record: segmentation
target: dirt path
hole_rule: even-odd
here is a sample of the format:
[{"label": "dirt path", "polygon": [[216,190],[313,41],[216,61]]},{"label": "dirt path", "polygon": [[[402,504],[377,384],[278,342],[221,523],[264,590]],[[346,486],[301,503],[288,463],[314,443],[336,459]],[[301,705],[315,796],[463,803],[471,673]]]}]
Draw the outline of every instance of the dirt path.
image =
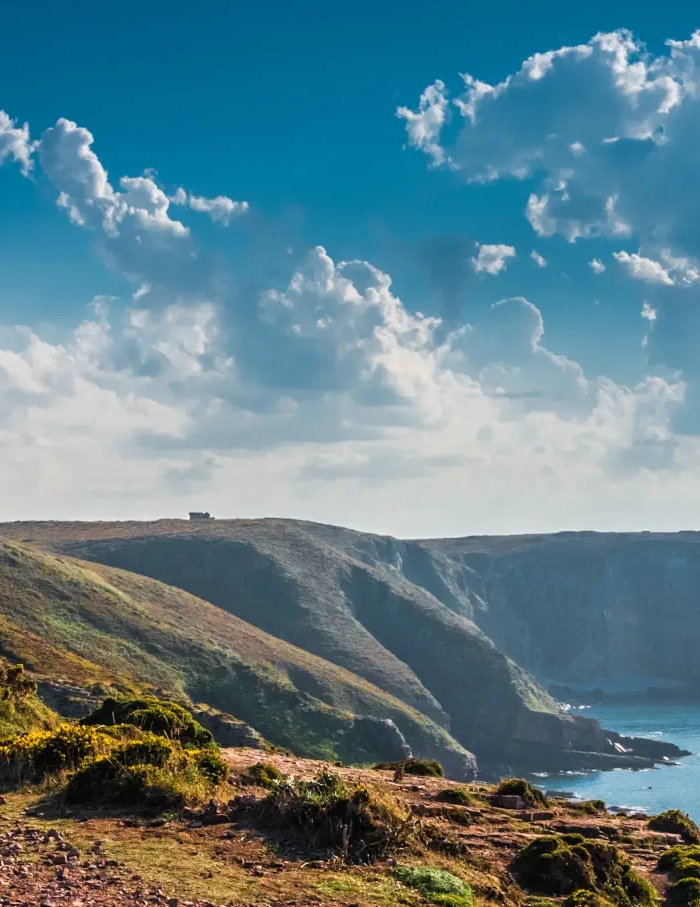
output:
[{"label": "dirt path", "polygon": [[106,859],[101,853],[101,847],[95,844],[90,851],[82,853],[57,831],[52,829],[48,833],[27,822],[17,821],[0,832],[0,906],[7,907],[102,907],[161,905],[165,907],[217,907],[209,902],[182,900],[157,888],[145,886],[138,875],[134,875],[115,860]]}]

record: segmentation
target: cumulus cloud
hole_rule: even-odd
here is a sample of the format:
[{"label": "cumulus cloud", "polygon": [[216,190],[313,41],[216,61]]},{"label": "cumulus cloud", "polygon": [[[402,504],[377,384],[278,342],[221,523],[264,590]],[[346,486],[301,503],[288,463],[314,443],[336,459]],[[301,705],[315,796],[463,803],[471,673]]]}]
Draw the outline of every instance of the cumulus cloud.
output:
[{"label": "cumulus cloud", "polygon": [[[571,243],[610,241],[615,258],[628,275],[645,283],[645,292],[657,317],[646,344],[649,366],[681,371],[687,386],[683,411],[695,410],[700,427],[700,357],[689,352],[700,347],[700,323],[696,317],[698,280],[700,276],[700,216],[692,189],[700,178],[700,160],[695,152],[700,138],[700,31],[687,40],[669,40],[662,52],[651,52],[627,30],[597,34],[585,44],[562,47],[533,55],[499,83],[488,84],[469,74],[454,92],[442,81],[439,91],[422,95],[416,115],[431,123],[430,148],[409,128],[413,118],[404,114],[409,145],[428,153],[433,164],[448,165],[470,183],[486,183],[504,179],[529,180],[531,187],[524,215],[539,236],[561,235]],[[620,252],[611,244],[621,237],[635,238],[639,252]],[[589,262],[596,275],[605,270],[600,257]],[[692,423],[685,418],[684,431]]]},{"label": "cumulus cloud", "polygon": [[599,259],[594,258],[588,262],[589,266],[593,271],[595,275],[599,275],[605,272],[606,268],[605,264]]},{"label": "cumulus cloud", "polygon": [[170,199],[174,204],[187,206],[195,211],[208,214],[214,222],[227,226],[235,219],[249,212],[249,203],[245,201],[235,201],[226,196],[221,195],[211,198],[189,194],[182,188],[178,189]]},{"label": "cumulus cloud", "polygon": [[30,139],[29,127],[26,123],[20,126],[4,111],[0,109],[0,165],[11,159],[20,166],[22,173],[27,176],[33,165],[32,157],[35,147],[34,143]]},{"label": "cumulus cloud", "polygon": [[629,254],[625,251],[613,252],[613,256],[631,277],[649,283],[667,286],[673,286],[674,282],[662,265],[657,261],[641,256],[636,253]]},{"label": "cumulus cloud", "polygon": [[[524,296],[498,301],[460,321],[456,307],[449,322],[404,305],[388,273],[364,260],[336,261],[322,245],[288,257],[288,268],[272,280],[231,291],[212,272],[191,231],[172,213],[175,205],[192,207],[192,197],[183,190],[168,198],[151,174],[111,179],[95,151],[91,132],[67,120],[61,120],[42,137],[38,160],[71,224],[96,235],[104,258],[135,284],[129,300],[97,299],[83,322],[70,329],[0,326],[0,449],[6,469],[0,472],[0,498],[18,517],[85,516],[150,516],[202,508],[221,513],[289,512],[405,533],[431,532],[426,516],[437,497],[462,503],[461,512],[479,510],[481,530],[517,527],[511,510],[500,525],[489,521],[506,499],[522,502],[524,529],[570,521],[572,498],[585,507],[597,494],[602,504],[629,515],[629,506],[619,507],[621,488],[629,482],[627,504],[671,465],[688,470],[695,448],[673,433],[673,418],[686,402],[687,386],[678,376],[650,377],[629,387],[587,371],[547,342],[542,311]],[[463,238],[431,249],[433,266],[445,249],[454,267],[443,288],[458,297],[469,273],[499,274],[516,252],[510,245],[475,245]],[[440,134],[439,89],[425,95],[416,119],[406,117],[410,133],[438,164],[448,162],[431,148]],[[695,259],[669,245],[662,266],[692,292]],[[541,56],[529,64],[533,80],[544,80],[560,58]],[[471,117],[491,89],[472,83]],[[592,155],[589,141],[566,153],[577,162]],[[652,326],[655,344],[671,328],[661,315]]]},{"label": "cumulus cloud", "polygon": [[531,258],[539,268],[543,268],[547,266],[548,263],[546,259],[535,250],[533,250],[530,256]]},{"label": "cumulus cloud", "polygon": [[490,275],[497,275],[506,268],[508,259],[516,256],[516,251],[514,247],[502,244],[478,244],[478,253],[472,260],[475,272],[484,272]]}]

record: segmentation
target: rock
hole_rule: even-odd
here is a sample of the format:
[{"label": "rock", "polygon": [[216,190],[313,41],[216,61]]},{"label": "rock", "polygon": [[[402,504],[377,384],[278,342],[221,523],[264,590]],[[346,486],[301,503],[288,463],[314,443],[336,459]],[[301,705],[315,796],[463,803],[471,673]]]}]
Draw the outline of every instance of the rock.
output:
[{"label": "rock", "polygon": [[497,795],[492,798],[493,805],[504,809],[513,810],[523,810],[527,808],[527,804],[524,799],[516,795]]}]

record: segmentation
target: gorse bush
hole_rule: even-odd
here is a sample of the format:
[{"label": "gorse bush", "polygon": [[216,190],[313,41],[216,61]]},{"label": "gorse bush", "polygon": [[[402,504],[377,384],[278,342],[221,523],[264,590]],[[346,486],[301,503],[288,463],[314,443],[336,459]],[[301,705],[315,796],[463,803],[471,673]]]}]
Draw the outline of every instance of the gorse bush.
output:
[{"label": "gorse bush", "polygon": [[8,738],[0,743],[0,784],[5,790],[25,784],[39,783],[50,777],[78,769],[88,760],[110,752],[114,745],[114,738],[96,728],[73,726],[64,724],[53,730],[33,731]]},{"label": "gorse bush", "polygon": [[394,870],[394,876],[405,885],[417,889],[426,900],[449,907],[473,907],[473,895],[470,886],[465,882],[451,873],[441,869],[422,867],[399,867]]},{"label": "gorse bush", "polygon": [[176,741],[184,746],[205,747],[213,742],[213,735],[198,723],[186,709],[174,703],[153,698],[135,699],[121,699],[107,698],[100,707],[79,722],[82,726],[112,725],[132,725]]},{"label": "gorse bush", "polygon": [[573,834],[558,836],[548,836],[537,838],[520,851],[512,861],[511,868],[516,880],[525,888],[541,894],[569,896],[580,890],[593,892],[621,907],[632,907],[655,904],[656,896],[653,887],[642,877],[635,872],[626,858],[617,848],[610,844],[585,839],[580,835]]},{"label": "gorse bush", "polygon": [[[88,720],[76,725],[63,724],[56,729],[18,734],[0,742],[0,783],[5,789],[71,776],[64,791],[69,802],[82,804],[174,808],[211,797],[228,780],[229,770],[210,734],[198,725],[186,710],[172,704],[149,700],[107,701]],[[97,724],[97,714],[111,719],[107,725]],[[123,723],[115,723],[118,718],[132,719]]]},{"label": "gorse bush", "polygon": [[283,781],[276,784],[263,802],[261,820],[292,834],[313,850],[332,850],[350,862],[372,862],[404,846],[415,835],[415,825],[410,813],[392,800],[364,787],[346,784],[337,774],[322,771],[313,781]]},{"label": "gorse bush", "polygon": [[685,813],[677,809],[672,809],[659,814],[650,818],[648,822],[648,827],[652,830],[662,832],[678,834],[688,844],[700,844],[700,830],[695,822]]},{"label": "gorse bush", "polygon": [[516,778],[506,778],[500,782],[496,790],[496,796],[516,796],[521,798],[528,807],[545,807],[549,805],[546,797],[543,792],[528,781],[524,779]]}]

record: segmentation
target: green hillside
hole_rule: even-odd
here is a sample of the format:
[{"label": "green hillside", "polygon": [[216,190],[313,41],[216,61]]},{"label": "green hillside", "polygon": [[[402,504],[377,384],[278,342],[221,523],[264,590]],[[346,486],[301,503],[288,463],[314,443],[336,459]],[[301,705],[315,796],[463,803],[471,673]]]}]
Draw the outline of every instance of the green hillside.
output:
[{"label": "green hillside", "polygon": [[[362,761],[384,758],[389,749],[397,756],[403,735],[414,752],[441,758],[455,775],[471,764],[471,757],[448,733],[428,718],[352,673],[292,646],[187,593],[148,578],[51,554],[21,543],[0,543],[0,654],[13,661],[23,662],[36,679],[68,681],[96,694],[151,689],[194,702],[203,702],[232,714],[256,728],[266,739],[304,755]],[[391,719],[397,728],[377,719]]]},{"label": "green hillside", "polygon": [[[478,757],[482,767],[493,772],[577,765],[571,751],[597,751],[608,746],[598,727],[567,716],[533,678],[503,654],[472,621],[440,600],[420,578],[421,566],[416,557],[431,558],[430,552],[410,543],[330,527],[284,520],[187,522],[170,520],[151,523],[57,523],[8,525],[0,529],[71,555],[146,575],[185,590],[254,625],[361,677],[449,729],[454,738]],[[328,701],[338,694],[325,693],[319,697]]]}]

